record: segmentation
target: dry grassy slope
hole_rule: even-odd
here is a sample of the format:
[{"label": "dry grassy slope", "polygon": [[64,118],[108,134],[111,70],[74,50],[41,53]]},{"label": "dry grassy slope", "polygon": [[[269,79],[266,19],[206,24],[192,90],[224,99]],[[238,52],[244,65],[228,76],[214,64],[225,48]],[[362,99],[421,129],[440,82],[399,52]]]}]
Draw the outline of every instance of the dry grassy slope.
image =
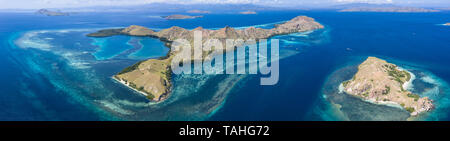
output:
[{"label": "dry grassy slope", "polygon": [[134,68],[128,72],[122,73],[115,76],[117,79],[125,81],[127,85],[133,88],[142,92],[146,93],[148,98],[155,101],[159,101],[165,99],[165,95],[169,92],[171,84],[170,81],[170,73],[169,69],[170,65],[170,58],[160,60],[158,59],[150,59],[142,62],[137,65],[137,68]]},{"label": "dry grassy slope", "polygon": [[403,88],[403,84],[407,82],[411,79],[411,75],[406,71],[400,69],[395,65],[374,57],[370,57],[360,65],[359,64],[358,71],[351,80],[347,81],[343,83],[344,91],[349,94],[354,95],[373,102],[380,103],[393,103],[401,105],[403,107],[413,115],[416,115],[422,112],[431,110],[432,106],[432,101],[427,98],[428,97],[420,98],[419,96],[408,91]]}]

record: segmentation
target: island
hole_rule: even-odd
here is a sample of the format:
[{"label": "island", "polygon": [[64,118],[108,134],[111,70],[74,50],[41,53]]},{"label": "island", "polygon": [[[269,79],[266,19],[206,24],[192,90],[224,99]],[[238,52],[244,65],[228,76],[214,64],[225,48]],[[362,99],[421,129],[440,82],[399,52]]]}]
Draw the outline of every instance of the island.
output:
[{"label": "island", "polygon": [[432,100],[426,97],[422,97],[407,90],[408,85],[411,85],[412,74],[406,70],[402,69],[395,65],[387,62],[384,60],[374,57],[368,57],[363,63],[358,66],[358,70],[351,80],[346,81],[342,83],[340,87],[342,87],[344,92],[351,95],[355,96],[372,103],[379,104],[392,105],[399,106],[409,112],[411,116],[415,116],[421,113],[429,111],[433,108]]},{"label": "island", "polygon": [[355,8],[351,8],[339,10],[339,12],[392,12],[409,13],[420,13],[435,12],[439,12],[439,10],[427,9],[423,8],[409,7],[357,7]]},{"label": "island", "polygon": [[196,10],[191,10],[187,11],[187,13],[198,14],[209,14],[212,12],[208,11]]},{"label": "island", "polygon": [[[179,39],[187,39],[192,45],[194,31],[202,31],[203,37],[202,43],[209,39],[219,39],[224,45],[226,39],[241,39],[245,40],[252,39],[266,39],[278,35],[310,31],[324,28],[324,26],[317,22],[312,18],[304,16],[298,16],[282,24],[277,24],[273,29],[267,29],[251,27],[244,29],[235,29],[231,27],[226,27],[216,30],[205,29],[201,27],[190,30],[175,26],[158,31],[154,31],[145,27],[134,25],[121,29],[107,29],[88,34],[89,37],[105,37],[117,35],[140,36],[145,36],[159,39],[164,42],[167,47],[170,47],[174,40]],[[170,51],[167,55],[158,59],[152,59],[141,61],[124,69],[112,77],[117,81],[148,97],[151,101],[161,101],[167,98],[171,90],[171,77],[172,73],[170,65],[173,58],[177,53],[176,51]],[[205,56],[209,55],[212,52],[204,52]],[[232,48],[240,46],[238,44]]]},{"label": "island", "polygon": [[196,16],[182,15],[177,14],[177,15],[162,16],[162,18],[164,18],[168,20],[172,20],[187,19],[191,19],[200,18],[204,16]]},{"label": "island", "polygon": [[239,13],[241,14],[247,15],[252,14],[257,14],[257,12],[253,11],[244,11],[242,12]]},{"label": "island", "polygon": [[70,14],[68,13],[67,13],[59,11],[51,11],[47,9],[40,9],[35,13],[44,15],[49,16],[67,16]]}]

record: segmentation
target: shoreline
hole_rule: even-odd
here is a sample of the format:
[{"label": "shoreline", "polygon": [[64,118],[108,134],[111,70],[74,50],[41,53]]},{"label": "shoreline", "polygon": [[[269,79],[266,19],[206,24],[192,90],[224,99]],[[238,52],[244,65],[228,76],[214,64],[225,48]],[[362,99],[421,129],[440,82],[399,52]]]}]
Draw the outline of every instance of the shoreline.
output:
[{"label": "shoreline", "polygon": [[[138,90],[134,88],[133,88],[126,83],[125,81],[121,80],[119,80],[113,76],[110,77],[117,82],[118,82],[123,85],[134,91],[139,93],[145,96],[147,96],[149,95],[145,93]],[[153,102],[153,99],[152,100]]]},{"label": "shoreline", "polygon": [[406,69],[399,67],[397,67],[399,70],[408,72],[410,75],[411,76],[409,80],[403,84],[402,85],[403,89],[408,90],[410,91],[414,89],[414,85],[412,83],[416,78],[415,74],[411,72]]},{"label": "shoreline", "polygon": [[168,97],[170,95],[166,94],[163,94],[161,98],[159,100],[151,99],[147,98],[148,94],[138,90],[132,87],[127,84],[126,83],[125,81],[116,79],[114,76],[109,77],[112,78],[115,82],[119,82],[121,85],[125,86],[133,91],[138,93],[144,96],[148,99],[151,101],[149,102],[155,103],[159,103],[165,101]]},{"label": "shoreline", "polygon": [[361,99],[364,101],[374,104],[386,106],[397,108],[403,109],[405,108],[401,107],[401,105],[395,102],[389,101],[378,101],[371,99]]},{"label": "shoreline", "polygon": [[342,83],[340,83],[340,85],[338,87],[338,93],[340,94],[344,93],[345,89]]}]

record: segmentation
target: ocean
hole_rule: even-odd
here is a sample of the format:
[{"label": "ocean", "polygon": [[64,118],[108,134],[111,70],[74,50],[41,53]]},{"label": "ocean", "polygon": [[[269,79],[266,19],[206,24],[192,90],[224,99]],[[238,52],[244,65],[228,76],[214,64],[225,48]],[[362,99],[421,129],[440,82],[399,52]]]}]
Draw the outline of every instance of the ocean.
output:
[{"label": "ocean", "polygon": [[[327,11],[266,11],[253,15],[227,14],[207,14],[202,18],[183,20],[166,20],[160,17],[161,13],[132,12],[110,13],[77,13],[70,16],[51,17],[29,13],[0,13],[0,65],[4,67],[0,71],[0,116],[0,120],[38,121],[131,120],[181,121],[190,120],[226,120],[302,121],[341,120],[406,120],[408,114],[403,110],[388,106],[371,104],[350,96],[337,93],[338,84],[351,78],[356,71],[356,66],[370,56],[375,56],[396,64],[415,74],[416,78],[409,90],[422,96],[427,96],[434,100],[436,107],[433,111],[420,116],[415,120],[450,120],[450,86],[450,54],[450,27],[442,25],[450,19],[450,12],[428,13],[343,13]],[[173,75],[173,92],[167,100],[158,103],[150,102],[143,96],[113,81],[110,77],[124,68],[142,60],[164,56],[170,50],[158,40],[142,37],[116,36],[105,38],[91,38],[84,35],[101,29],[125,27],[132,25],[141,25],[156,30],[177,26],[189,29],[199,26],[210,29],[222,28],[226,26],[241,28],[252,26],[270,28],[278,23],[289,20],[301,14],[314,18],[326,28],[308,33],[299,33],[272,37],[280,40],[280,81],[274,86],[259,86],[261,75]]]}]

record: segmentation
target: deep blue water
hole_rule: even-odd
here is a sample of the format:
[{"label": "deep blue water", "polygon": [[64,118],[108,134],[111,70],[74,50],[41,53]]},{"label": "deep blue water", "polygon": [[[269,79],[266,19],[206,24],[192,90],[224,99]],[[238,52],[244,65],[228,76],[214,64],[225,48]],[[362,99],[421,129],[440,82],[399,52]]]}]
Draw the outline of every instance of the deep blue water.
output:
[{"label": "deep blue water", "polygon": [[[450,120],[448,111],[450,94],[446,83],[450,82],[450,34],[450,27],[440,25],[450,20],[450,13],[348,13],[326,12],[277,11],[275,12],[261,12],[255,15],[213,14],[198,19],[169,21],[154,17],[155,13],[82,13],[65,17],[50,17],[31,14],[15,13],[0,13],[0,65],[4,67],[0,71],[0,115],[0,120],[340,120],[337,116],[328,110],[330,101],[325,99],[323,95],[332,95],[338,80],[351,76],[352,68],[369,56],[376,56],[397,64],[417,74],[414,91],[420,94],[433,97],[437,104],[438,108],[424,117],[425,120]],[[281,21],[285,21],[299,15],[307,15],[324,24],[327,28],[308,34],[297,34],[274,37],[280,40],[281,57],[279,84],[272,86],[260,86],[259,75],[174,75],[174,86],[171,98],[161,103],[149,103],[145,98],[114,82],[110,77],[125,67],[143,59],[163,56],[168,50],[162,43],[154,39],[136,37],[118,36],[98,39],[85,37],[84,35],[102,28],[123,27],[130,25],[143,25],[157,30],[174,26],[178,26],[191,29],[200,26],[213,29],[226,26],[237,27],[257,26],[268,28]],[[362,103],[351,99],[342,103],[348,117],[355,120],[367,118],[362,115],[347,113],[355,113],[351,106]],[[438,92],[428,90],[435,86]],[[385,107],[375,107],[387,111]]]}]

